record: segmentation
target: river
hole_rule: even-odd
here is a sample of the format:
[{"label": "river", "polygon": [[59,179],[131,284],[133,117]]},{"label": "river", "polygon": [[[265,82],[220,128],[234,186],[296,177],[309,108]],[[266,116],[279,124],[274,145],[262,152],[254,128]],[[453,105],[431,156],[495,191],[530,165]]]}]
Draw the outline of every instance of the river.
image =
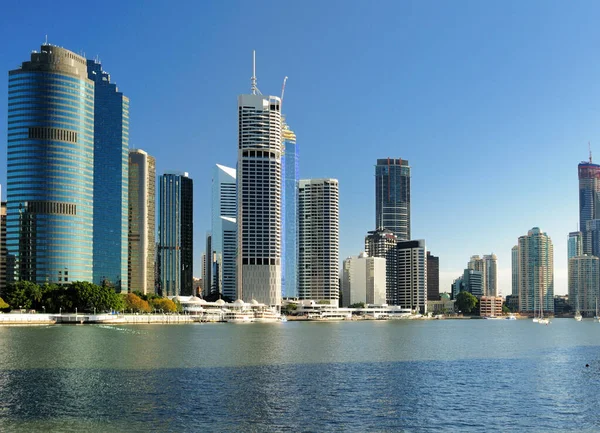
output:
[{"label": "river", "polygon": [[366,321],[322,323],[147,325],[116,326],[92,325],[61,325],[34,327],[0,327],[0,431],[93,431],[164,432],[225,431],[230,432],[295,431],[313,432],[332,431],[464,431],[600,431],[599,391],[600,380],[600,324],[589,320],[557,319],[546,327],[527,320]]}]

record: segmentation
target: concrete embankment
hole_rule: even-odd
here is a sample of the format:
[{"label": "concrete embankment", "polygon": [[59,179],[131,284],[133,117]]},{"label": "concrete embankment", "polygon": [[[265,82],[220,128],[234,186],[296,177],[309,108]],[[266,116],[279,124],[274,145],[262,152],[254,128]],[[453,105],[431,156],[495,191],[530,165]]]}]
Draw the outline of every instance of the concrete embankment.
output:
[{"label": "concrete embankment", "polygon": [[198,322],[200,321],[199,316],[181,315],[164,315],[160,314],[152,315],[135,315],[89,314],[40,314],[18,313],[11,313],[7,314],[0,314],[0,326],[5,325],[40,325],[63,324],[180,324]]}]

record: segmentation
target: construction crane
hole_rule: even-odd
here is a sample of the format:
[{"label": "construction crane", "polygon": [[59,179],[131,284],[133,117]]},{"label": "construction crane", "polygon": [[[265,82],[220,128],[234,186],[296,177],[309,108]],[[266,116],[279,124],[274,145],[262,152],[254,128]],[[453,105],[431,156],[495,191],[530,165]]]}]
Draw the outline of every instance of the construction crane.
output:
[{"label": "construction crane", "polygon": [[282,108],[284,96],[285,88],[288,77],[286,75],[283,81],[281,94],[280,103],[280,112],[282,112]]}]

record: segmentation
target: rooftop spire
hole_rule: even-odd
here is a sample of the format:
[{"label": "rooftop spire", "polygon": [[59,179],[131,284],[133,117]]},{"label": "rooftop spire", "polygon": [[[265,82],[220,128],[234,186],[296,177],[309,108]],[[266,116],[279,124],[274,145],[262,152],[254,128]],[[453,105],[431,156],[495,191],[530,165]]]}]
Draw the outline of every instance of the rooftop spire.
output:
[{"label": "rooftop spire", "polygon": [[253,72],[252,70],[251,85],[251,93],[254,95],[260,94],[260,92],[257,87],[256,71],[255,50],[253,50],[253,55],[252,66]]},{"label": "rooftop spire", "polygon": [[591,165],[592,161],[592,156],[591,145],[589,141],[588,142],[589,158],[589,162]]}]

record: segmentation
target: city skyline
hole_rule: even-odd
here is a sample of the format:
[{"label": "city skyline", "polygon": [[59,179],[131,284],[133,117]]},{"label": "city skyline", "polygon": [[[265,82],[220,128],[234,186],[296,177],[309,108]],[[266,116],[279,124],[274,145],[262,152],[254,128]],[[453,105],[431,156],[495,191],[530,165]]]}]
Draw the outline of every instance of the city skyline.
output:
[{"label": "city skyline", "polygon": [[[168,26],[150,31],[156,18],[168,8],[142,12],[133,31],[116,36],[107,29],[131,21],[135,8],[122,4],[118,15],[101,10],[99,24],[79,23],[67,5],[57,7],[62,19],[53,24],[42,14],[33,13],[18,32],[24,36],[11,44],[2,60],[5,70],[14,69],[25,53],[36,48],[48,32],[49,42],[94,56],[98,53],[132,101],[130,146],[145,149],[157,158],[157,172],[173,169],[189,171],[195,180],[196,220],[194,274],[199,276],[204,239],[200,233],[210,226],[210,212],[201,212],[200,203],[208,203],[211,166],[216,163],[232,166],[235,161],[235,104],[231,98],[247,89],[249,51],[256,48],[265,93],[278,94],[284,76],[289,76],[284,114],[288,114],[303,147],[303,178],[330,176],[340,179],[340,255],[342,259],[360,252],[366,231],[373,230],[372,160],[382,157],[402,157],[412,162],[412,239],[425,238],[429,249],[440,258],[440,291],[446,291],[473,252],[484,251],[498,255],[498,289],[504,296],[510,292],[510,252],[515,238],[531,227],[542,226],[554,240],[556,293],[567,293],[567,235],[578,228],[575,164],[587,158],[587,142],[598,143],[595,101],[600,90],[594,79],[597,67],[592,52],[598,31],[581,25],[594,14],[581,6],[570,7],[533,2],[527,5],[442,5],[433,12],[423,5],[389,5],[390,13],[349,3],[339,35],[326,35],[319,48],[310,43],[314,20],[337,20],[334,5],[324,5],[317,15],[314,6],[287,6],[280,12],[240,4],[238,14],[224,22],[221,7],[210,9],[188,5],[170,13],[181,18],[181,31]],[[280,17],[293,12],[299,23],[281,27],[281,41],[273,41],[265,35],[239,36],[249,29],[252,16]],[[189,98],[185,83],[191,71],[200,72],[202,82],[216,84],[203,99]],[[377,106],[377,116],[357,111],[352,87],[358,76],[363,82],[362,89]],[[165,48],[181,44],[145,74],[138,74],[136,64],[146,61],[157,47]],[[197,28],[206,28],[212,42],[198,42],[186,25],[191,11],[201,11]],[[190,51],[192,67],[177,80],[168,66],[184,51]],[[12,19],[25,10],[13,4],[2,19],[2,32],[7,38],[17,30]],[[532,155],[555,171],[539,184],[529,164]],[[363,20],[382,19],[384,34],[370,26],[360,36],[350,29]],[[399,46],[402,62],[382,56],[392,46]],[[324,95],[335,102],[314,110],[310,107]],[[553,26],[567,29],[559,41],[550,30]],[[472,35],[486,32],[490,37],[473,41]],[[427,31],[431,19],[439,24],[434,32]],[[566,67],[585,60],[586,68]],[[343,40],[348,40],[338,52],[330,53]],[[505,32],[507,28],[523,29],[526,25],[529,31]],[[0,113],[6,119],[6,104],[0,104]],[[457,17],[462,25],[450,24],[450,17]],[[0,96],[6,101],[7,89],[5,85]],[[569,32],[576,20],[578,32]],[[67,29],[64,19],[75,25]]]}]

